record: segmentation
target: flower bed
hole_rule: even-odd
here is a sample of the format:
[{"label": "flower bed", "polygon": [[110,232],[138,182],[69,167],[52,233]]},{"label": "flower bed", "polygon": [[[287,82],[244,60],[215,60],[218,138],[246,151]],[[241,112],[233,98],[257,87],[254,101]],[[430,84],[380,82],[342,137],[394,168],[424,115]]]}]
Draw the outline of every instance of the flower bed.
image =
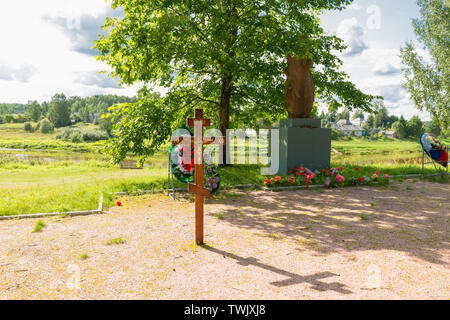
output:
[{"label": "flower bed", "polygon": [[388,184],[390,180],[389,174],[383,174],[378,170],[369,176],[360,174],[359,168],[353,168],[344,172],[344,167],[333,168],[328,170],[326,169],[312,171],[307,168],[300,166],[290,170],[290,174],[287,176],[276,176],[269,178],[264,181],[264,185],[269,188],[291,186],[304,186],[308,189],[313,185],[322,185],[325,187],[341,187],[353,185],[370,185],[375,182],[378,184]]}]

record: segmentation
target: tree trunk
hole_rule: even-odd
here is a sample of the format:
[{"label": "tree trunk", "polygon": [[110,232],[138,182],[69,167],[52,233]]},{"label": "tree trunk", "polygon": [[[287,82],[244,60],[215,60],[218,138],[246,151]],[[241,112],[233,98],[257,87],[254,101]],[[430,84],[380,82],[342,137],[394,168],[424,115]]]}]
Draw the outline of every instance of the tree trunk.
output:
[{"label": "tree trunk", "polygon": [[[230,120],[230,102],[232,94],[232,82],[233,78],[232,71],[224,71],[225,76],[222,79],[221,99],[220,101],[219,114],[220,130],[223,136],[226,136],[226,132],[229,128]],[[235,53],[232,49],[233,45],[237,39],[238,33],[238,25],[231,21],[235,21],[238,15],[237,9],[237,5],[234,0],[230,3],[228,3],[229,7],[228,18],[230,23],[229,28],[229,35],[227,43],[227,53],[230,59],[234,60]],[[223,150],[223,157],[222,157],[224,165],[230,163],[227,159],[229,154],[228,149],[229,145],[225,142]]]},{"label": "tree trunk", "polygon": [[[227,129],[229,129],[230,117],[230,101],[232,93],[232,75],[222,78],[222,84],[221,97],[219,111],[219,128],[223,136],[226,136]],[[227,164],[227,157],[228,151],[227,153],[228,147],[225,142],[223,149],[223,164]]]}]

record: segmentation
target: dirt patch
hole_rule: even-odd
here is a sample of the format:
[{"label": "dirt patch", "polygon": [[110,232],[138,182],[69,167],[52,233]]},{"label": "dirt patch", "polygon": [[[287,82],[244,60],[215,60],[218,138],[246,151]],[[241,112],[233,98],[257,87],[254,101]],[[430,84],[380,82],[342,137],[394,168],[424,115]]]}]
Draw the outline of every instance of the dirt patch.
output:
[{"label": "dirt patch", "polygon": [[206,203],[205,238],[207,245],[200,247],[194,245],[194,205],[189,199],[172,200],[163,196],[146,196],[135,198],[120,198],[125,207],[113,208],[108,214],[69,218],[56,217],[44,219],[47,225],[41,232],[31,233],[37,220],[1,221],[0,229],[0,298],[9,299],[450,299],[449,240],[450,184],[405,181],[385,188],[368,187],[325,190],[304,190],[280,192],[243,192],[223,195]]}]

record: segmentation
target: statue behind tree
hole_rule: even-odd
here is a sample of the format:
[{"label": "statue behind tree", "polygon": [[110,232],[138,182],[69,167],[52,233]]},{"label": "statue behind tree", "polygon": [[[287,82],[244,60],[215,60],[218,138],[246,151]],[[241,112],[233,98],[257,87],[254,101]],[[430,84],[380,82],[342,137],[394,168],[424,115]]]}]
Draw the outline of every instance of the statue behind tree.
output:
[{"label": "statue behind tree", "polygon": [[286,77],[285,102],[285,106],[288,113],[288,119],[280,119],[279,136],[278,146],[272,146],[279,149],[279,167],[277,173],[282,174],[289,174],[290,170],[300,165],[311,170],[329,169],[330,165],[331,143],[331,129],[321,128],[321,119],[313,119],[311,113],[313,108],[315,95],[314,84],[311,69],[313,65],[313,61],[308,58],[296,58],[288,54],[287,61],[287,66],[284,70]]},{"label": "statue behind tree", "polygon": [[313,61],[310,59],[298,59],[289,55],[287,59],[287,66],[284,70],[286,77],[285,107],[288,112],[289,119],[298,118],[311,118],[311,114],[314,102],[314,85],[311,73],[311,69],[313,65]]}]

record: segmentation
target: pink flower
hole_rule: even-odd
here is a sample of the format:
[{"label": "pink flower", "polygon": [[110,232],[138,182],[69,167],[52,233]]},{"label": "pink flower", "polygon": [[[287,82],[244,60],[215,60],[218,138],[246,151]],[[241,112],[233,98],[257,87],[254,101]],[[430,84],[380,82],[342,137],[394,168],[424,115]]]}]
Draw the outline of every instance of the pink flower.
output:
[{"label": "pink flower", "polygon": [[380,171],[376,171],[375,174],[378,175],[380,174]]},{"label": "pink flower", "polygon": [[341,183],[345,181],[345,180],[344,176],[343,176],[339,174],[335,176],[337,177],[336,178],[337,182]]},{"label": "pink flower", "polygon": [[390,178],[389,174],[385,174],[383,175],[385,179],[389,180]]}]

